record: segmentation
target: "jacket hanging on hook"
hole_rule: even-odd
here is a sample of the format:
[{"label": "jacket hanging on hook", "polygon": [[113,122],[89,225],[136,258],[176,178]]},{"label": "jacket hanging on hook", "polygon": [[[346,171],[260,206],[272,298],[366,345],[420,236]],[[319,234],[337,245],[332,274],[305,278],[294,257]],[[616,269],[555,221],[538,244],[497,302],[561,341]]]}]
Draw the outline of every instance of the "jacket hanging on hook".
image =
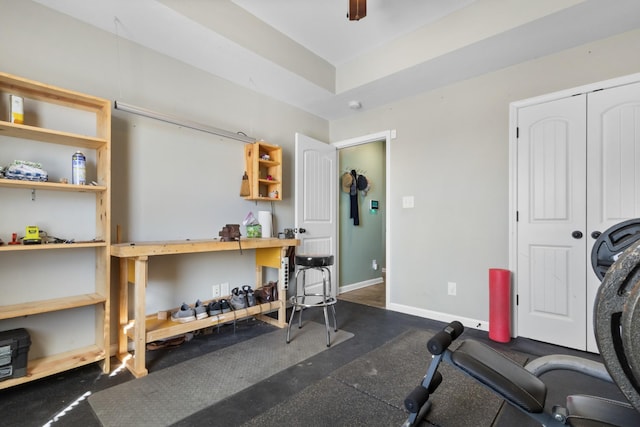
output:
[{"label": "jacket hanging on hook", "polygon": [[359,212],[357,190],[357,174],[355,170],[351,170],[352,181],[349,194],[350,196],[350,218],[353,218],[353,225],[359,225]]}]

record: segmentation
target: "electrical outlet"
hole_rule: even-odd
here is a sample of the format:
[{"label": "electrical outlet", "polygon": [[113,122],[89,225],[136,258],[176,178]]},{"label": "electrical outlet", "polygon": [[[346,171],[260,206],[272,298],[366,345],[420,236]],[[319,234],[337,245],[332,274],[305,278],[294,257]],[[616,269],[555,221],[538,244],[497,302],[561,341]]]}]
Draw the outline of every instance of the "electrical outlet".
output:
[{"label": "electrical outlet", "polygon": [[227,282],[220,284],[220,291],[222,296],[229,296],[231,292],[230,291],[230,287],[228,282]]},{"label": "electrical outlet", "polygon": [[372,268],[373,270],[377,270],[378,268],[377,260],[374,259],[372,262]]},{"label": "electrical outlet", "polygon": [[216,284],[212,285],[212,297],[215,298],[219,298],[221,295],[221,285],[219,284]]},{"label": "electrical outlet", "polygon": [[457,286],[455,282],[448,282],[448,295],[455,296],[457,292]]}]

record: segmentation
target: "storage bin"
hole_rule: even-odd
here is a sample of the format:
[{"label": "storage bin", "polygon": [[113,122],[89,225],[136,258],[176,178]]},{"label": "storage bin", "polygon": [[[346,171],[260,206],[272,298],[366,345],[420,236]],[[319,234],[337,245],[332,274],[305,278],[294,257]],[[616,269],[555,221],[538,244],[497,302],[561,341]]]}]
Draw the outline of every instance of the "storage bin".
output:
[{"label": "storage bin", "polygon": [[28,353],[31,342],[29,333],[23,328],[0,332],[0,381],[12,378],[16,378],[26,376],[27,368]]}]

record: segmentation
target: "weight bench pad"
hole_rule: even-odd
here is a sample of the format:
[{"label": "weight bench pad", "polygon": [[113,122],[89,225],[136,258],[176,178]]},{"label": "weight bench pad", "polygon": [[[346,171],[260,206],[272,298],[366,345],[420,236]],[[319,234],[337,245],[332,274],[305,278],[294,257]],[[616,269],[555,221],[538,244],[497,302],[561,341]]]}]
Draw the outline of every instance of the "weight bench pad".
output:
[{"label": "weight bench pad", "polygon": [[451,359],[455,366],[488,387],[508,401],[527,412],[534,413],[539,413],[543,412],[547,392],[545,384],[538,378],[510,359],[487,346],[479,342],[471,340],[464,340],[457,349],[451,352]]}]

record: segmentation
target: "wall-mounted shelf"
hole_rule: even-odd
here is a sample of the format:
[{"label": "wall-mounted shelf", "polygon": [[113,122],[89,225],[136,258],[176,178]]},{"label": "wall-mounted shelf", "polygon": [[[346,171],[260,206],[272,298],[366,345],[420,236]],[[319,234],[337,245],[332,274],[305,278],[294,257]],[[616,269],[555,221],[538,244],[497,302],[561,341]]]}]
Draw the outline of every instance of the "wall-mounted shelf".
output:
[{"label": "wall-mounted shelf", "polygon": [[67,191],[68,192],[102,192],[107,191],[107,187],[103,185],[79,185],[50,182],[26,181],[7,179],[0,179],[0,188],[15,188],[31,190]]},{"label": "wall-mounted shelf", "polygon": [[60,131],[19,124],[16,124],[4,121],[0,121],[0,135],[26,139],[37,141],[90,149],[96,149],[108,143],[104,138],[98,138]]},{"label": "wall-mounted shelf", "polygon": [[67,297],[44,300],[37,303],[31,302],[19,304],[0,306],[0,320],[13,318],[21,316],[26,316],[64,310],[104,303],[106,299],[105,295],[95,294],[84,294]]},{"label": "wall-mounted shelf", "polygon": [[245,167],[249,178],[250,188],[250,194],[244,198],[248,200],[277,201],[282,200],[282,148],[278,146],[269,144],[261,141],[245,145]]}]

